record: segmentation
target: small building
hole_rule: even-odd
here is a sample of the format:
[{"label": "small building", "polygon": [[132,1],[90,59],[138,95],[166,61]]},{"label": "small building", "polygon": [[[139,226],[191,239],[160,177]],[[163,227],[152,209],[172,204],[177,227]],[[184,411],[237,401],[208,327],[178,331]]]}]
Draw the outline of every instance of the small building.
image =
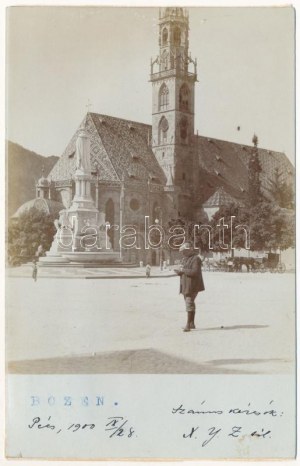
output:
[{"label": "small building", "polygon": [[221,186],[203,205],[203,209],[206,214],[207,214],[209,221],[211,220],[214,214],[218,212],[221,207],[228,206],[233,204],[238,205],[242,205],[241,201],[239,201],[235,198],[226,192],[223,186]]},{"label": "small building", "polygon": [[64,207],[63,203],[59,201],[51,199],[51,182],[43,175],[38,181],[36,185],[36,197],[26,202],[19,207],[12,217],[13,220],[18,218],[24,213],[32,208],[34,208],[45,213],[47,215],[52,215],[57,218],[59,213]]}]

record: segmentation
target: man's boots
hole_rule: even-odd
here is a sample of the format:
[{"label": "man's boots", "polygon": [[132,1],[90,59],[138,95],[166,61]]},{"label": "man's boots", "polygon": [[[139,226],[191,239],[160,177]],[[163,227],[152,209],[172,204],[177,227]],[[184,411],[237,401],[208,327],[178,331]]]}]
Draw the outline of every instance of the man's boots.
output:
[{"label": "man's boots", "polygon": [[187,322],[185,328],[182,330],[185,332],[189,332],[191,328],[192,318],[192,313],[194,312],[190,311],[188,312],[187,313]]},{"label": "man's boots", "polygon": [[195,327],[196,329],[194,320],[195,318],[195,311],[191,311],[191,316],[190,329],[195,329]]}]

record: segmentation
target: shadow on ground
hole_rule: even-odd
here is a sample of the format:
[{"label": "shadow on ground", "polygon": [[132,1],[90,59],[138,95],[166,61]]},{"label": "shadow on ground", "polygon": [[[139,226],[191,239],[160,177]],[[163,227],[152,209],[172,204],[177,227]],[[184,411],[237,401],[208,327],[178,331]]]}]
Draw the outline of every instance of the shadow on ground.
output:
[{"label": "shadow on ground", "polygon": [[270,326],[266,325],[236,325],[234,326],[223,326],[207,328],[202,328],[201,330],[209,331],[212,330],[229,330],[248,329],[254,329],[267,328]]},{"label": "shadow on ground", "polygon": [[237,365],[252,364],[273,363],[286,363],[291,362],[284,359],[221,359],[219,360],[213,360],[207,361],[207,364],[212,365],[218,366],[227,365]]},{"label": "shadow on ground", "polygon": [[[113,374],[220,374],[251,374],[262,373],[254,367],[249,367],[250,364],[285,362],[284,360],[269,359],[242,359],[214,360],[198,363],[170,355],[150,348],[146,349],[106,352],[87,356],[87,355],[33,360],[13,361],[8,363],[8,373],[15,374],[98,374],[102,373]],[[248,365],[247,369],[224,367],[226,365],[233,365],[235,364],[243,366],[244,364]]]}]

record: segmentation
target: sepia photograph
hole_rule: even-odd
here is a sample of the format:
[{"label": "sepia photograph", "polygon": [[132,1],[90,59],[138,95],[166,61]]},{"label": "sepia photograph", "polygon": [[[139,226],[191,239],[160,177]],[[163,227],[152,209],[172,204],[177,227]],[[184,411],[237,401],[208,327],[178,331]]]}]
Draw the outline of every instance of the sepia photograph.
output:
[{"label": "sepia photograph", "polygon": [[[82,6],[12,6],[6,9],[6,267],[5,352],[7,387],[7,457],[76,459],[133,458],[258,458],[293,458],[296,450],[296,399],[295,174],[295,13],[293,7],[112,7]],[[170,439],[155,441],[153,413],[160,412],[162,425],[170,417],[176,425]],[[102,408],[103,414],[103,447],[96,446],[97,415]],[[74,419],[71,408],[81,413],[76,403],[88,407],[91,419]],[[148,426],[141,421],[139,434],[139,412],[151,417]],[[162,395],[151,407],[144,402],[156,393]],[[54,431],[65,436],[65,443],[54,441]],[[289,440],[279,442],[284,428]],[[17,427],[12,421],[13,414],[21,420]]]}]

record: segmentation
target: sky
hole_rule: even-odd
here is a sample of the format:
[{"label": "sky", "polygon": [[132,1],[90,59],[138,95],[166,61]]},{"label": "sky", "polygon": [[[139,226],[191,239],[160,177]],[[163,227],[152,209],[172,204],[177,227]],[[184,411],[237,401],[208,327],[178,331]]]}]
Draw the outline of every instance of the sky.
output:
[{"label": "sky", "polygon": [[[95,112],[151,124],[151,107],[150,58],[158,55],[158,8],[84,7],[19,7],[8,8],[6,38],[6,138],[43,155],[61,155],[88,110]],[[198,60],[198,78],[195,95],[195,131],[202,135],[251,145],[253,133],[258,135],[260,147],[284,152],[294,164],[295,119],[294,112],[294,12],[291,7],[239,7],[215,8],[189,7],[190,25],[189,41],[191,55]]]}]

